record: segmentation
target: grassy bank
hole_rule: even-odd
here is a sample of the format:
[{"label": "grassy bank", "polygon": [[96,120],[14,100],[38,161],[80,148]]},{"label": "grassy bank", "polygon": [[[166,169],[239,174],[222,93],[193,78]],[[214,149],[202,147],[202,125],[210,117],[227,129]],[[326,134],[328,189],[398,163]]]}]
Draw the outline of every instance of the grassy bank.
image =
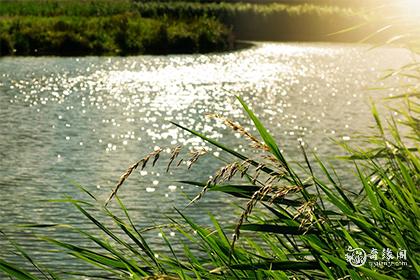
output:
[{"label": "grassy bank", "polygon": [[140,14],[131,1],[109,1],[105,0],[81,2],[77,1],[0,1],[0,55],[119,55],[142,54],[191,53],[229,50],[234,47],[232,31],[215,18],[204,15],[187,18],[168,17],[164,15],[152,17],[145,17]]},{"label": "grassy bank", "polygon": [[208,3],[186,2],[135,2],[126,0],[118,1],[99,0],[82,2],[78,1],[35,1],[1,1],[0,10],[0,55],[27,55],[50,54],[66,55],[105,54],[180,53],[202,52],[226,50],[233,48],[233,38],[245,40],[322,41],[354,41],[360,39],[360,33],[368,33],[369,26],[352,34],[329,36],[329,34],[345,28],[359,24],[366,19],[356,10],[346,7],[300,4],[295,5],[289,4]]},{"label": "grassy bank", "polygon": [[275,3],[265,4],[237,3],[205,3],[205,4],[186,2],[140,2],[133,5],[135,9],[145,17],[155,17],[163,15],[175,18],[188,18],[206,15],[216,18],[232,29],[237,39],[244,40],[270,40],[293,41],[356,41],[360,38],[360,34],[365,34],[373,27],[366,27],[356,33],[342,35],[330,36],[330,34],[352,26],[359,25],[366,20],[365,16],[361,14],[359,8],[354,8],[308,4],[279,4]]},{"label": "grassy bank", "polygon": [[0,55],[114,55],[147,54],[184,53],[219,51],[231,49],[233,45],[232,37],[229,30],[216,20],[205,17],[181,20],[142,18],[137,14],[126,13],[110,16],[91,16],[87,17],[71,16],[58,16],[46,17],[42,16],[6,17],[1,18],[0,33]]},{"label": "grassy bank", "polygon": [[303,9],[301,7],[315,7],[320,14],[330,13],[332,11],[339,14],[346,13],[353,13],[352,10],[358,10],[362,7],[367,7],[356,1],[347,1],[347,5],[341,5],[343,1],[338,0],[324,1],[294,1],[278,1],[283,3],[268,3],[262,4],[248,3],[245,1],[237,3],[228,1],[215,2],[207,1],[190,1],[186,0],[174,1],[141,1],[121,0],[117,1],[107,0],[76,1],[74,0],[13,0],[0,0],[0,16],[56,16],[60,15],[75,16],[104,16],[136,11],[148,14],[152,13],[156,14],[171,13],[176,16],[188,16],[200,14],[211,14],[215,15],[230,14],[253,11],[259,14],[278,13],[279,15],[292,6],[295,11]]}]

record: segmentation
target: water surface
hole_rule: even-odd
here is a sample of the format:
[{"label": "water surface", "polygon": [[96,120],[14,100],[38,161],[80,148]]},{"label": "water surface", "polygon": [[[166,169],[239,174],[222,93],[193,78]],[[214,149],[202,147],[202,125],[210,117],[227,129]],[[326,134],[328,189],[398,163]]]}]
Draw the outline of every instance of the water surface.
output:
[{"label": "water surface", "polygon": [[[411,60],[409,53],[401,49],[385,48],[369,50],[367,46],[334,44],[261,43],[250,49],[224,54],[117,57],[94,57],[72,58],[48,57],[0,58],[0,189],[1,193],[0,216],[0,228],[26,248],[41,261],[56,269],[78,269],[78,265],[69,258],[51,257],[45,245],[36,240],[31,231],[8,226],[12,224],[43,223],[71,223],[86,229],[93,227],[69,205],[46,201],[67,197],[85,197],[71,181],[80,183],[104,201],[127,167],[157,147],[169,148],[180,144],[198,148],[206,144],[173,126],[171,121],[183,124],[234,146],[242,152],[248,143],[219,123],[205,117],[206,114],[218,113],[240,122],[253,131],[235,97],[240,95],[265,122],[290,158],[298,160],[302,157],[297,147],[298,140],[304,141],[308,149],[315,150],[324,158],[339,155],[343,151],[330,140],[352,140],[356,131],[366,130],[371,120],[369,109],[369,98],[379,99],[386,96],[381,92],[365,90],[380,77],[382,70],[398,66]],[[175,216],[174,207],[183,208],[187,203],[186,197],[193,197],[200,189],[175,183],[179,179],[206,180],[221,163],[217,159],[222,153],[210,147],[206,147],[211,156],[203,159],[187,173],[185,165],[166,174],[164,164],[135,173],[121,189],[120,194],[139,226],[149,226],[166,222],[164,215]],[[199,222],[208,223],[206,213],[210,210],[228,220],[233,218],[229,197],[212,194],[200,202],[200,206],[185,210]],[[78,242],[77,234],[63,234],[59,229],[51,232],[56,237]],[[5,242],[1,241],[0,257],[14,258]],[[349,180],[347,187],[352,188],[353,181]],[[159,244],[160,240],[156,235],[155,243]]]}]

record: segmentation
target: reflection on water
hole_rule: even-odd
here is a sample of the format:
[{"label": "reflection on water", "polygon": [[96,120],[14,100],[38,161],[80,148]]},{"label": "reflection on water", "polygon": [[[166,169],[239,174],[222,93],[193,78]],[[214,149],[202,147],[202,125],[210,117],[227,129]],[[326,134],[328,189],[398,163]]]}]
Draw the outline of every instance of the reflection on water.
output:
[{"label": "reflection on water", "polygon": [[[204,147],[205,143],[174,127],[169,121],[174,121],[203,132],[212,137],[220,139],[242,151],[247,147],[247,143],[228,130],[224,126],[204,116],[216,112],[243,123],[251,131],[250,123],[245,117],[234,96],[241,96],[269,126],[284,150],[292,157],[298,155],[297,140],[301,140],[324,156],[338,155],[340,151],[329,139],[350,140],[354,132],[366,128],[369,121],[368,96],[379,97],[380,93],[363,90],[378,78],[378,70],[394,67],[409,60],[409,53],[399,49],[377,49],[369,52],[365,46],[318,44],[285,44],[263,43],[251,49],[225,54],[122,57],[54,58],[0,58],[0,186],[1,190],[0,219],[1,229],[12,223],[74,223],[85,229],[90,227],[71,206],[46,201],[67,196],[82,197],[80,191],[71,184],[72,179],[81,184],[104,200],[129,164],[141,158],[156,147],[170,147],[180,144],[190,144],[194,147]],[[172,170],[169,177],[165,172],[165,165],[147,169],[131,177],[121,190],[120,195],[130,209],[136,222],[143,227],[164,222],[163,215],[174,216],[173,206],[182,207],[186,205],[185,194],[191,198],[199,189],[174,183],[176,179],[206,179],[219,164],[216,157],[223,154],[211,147],[207,147],[213,156],[203,160],[185,174],[185,167]],[[226,213],[232,211],[227,197],[210,194],[201,204],[186,211],[200,222],[208,221],[204,213],[217,207]],[[36,243],[30,232],[8,228],[7,233],[15,237],[41,260],[48,257],[45,246]],[[50,263],[54,268],[69,262],[66,258],[56,258]],[[55,236],[76,240],[78,235],[65,235],[56,230]],[[9,255],[9,250],[3,250],[0,255]]]}]

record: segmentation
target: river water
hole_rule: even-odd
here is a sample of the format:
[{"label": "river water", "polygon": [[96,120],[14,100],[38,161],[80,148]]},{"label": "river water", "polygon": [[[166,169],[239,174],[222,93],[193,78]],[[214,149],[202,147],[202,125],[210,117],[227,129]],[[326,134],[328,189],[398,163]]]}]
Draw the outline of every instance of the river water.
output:
[{"label": "river water", "polygon": [[[326,159],[344,153],[332,140],[352,141],[356,131],[365,131],[372,122],[369,109],[369,97],[378,100],[393,92],[366,90],[370,86],[379,86],[377,80],[386,69],[400,66],[412,59],[407,51],[394,48],[379,48],[371,50],[365,45],[278,43],[260,43],[249,49],[228,53],[200,55],[65,58],[57,57],[38,57],[0,58],[0,229],[24,247],[38,260],[57,270],[78,270],[79,265],[70,258],[50,253],[48,248],[34,236],[33,231],[15,225],[66,223],[85,229],[93,227],[69,204],[49,201],[67,197],[86,198],[73,183],[79,183],[96,195],[99,200],[105,200],[127,167],[157,147],[168,148],[181,144],[199,148],[206,144],[171,125],[171,121],[188,126],[233,146],[240,152],[247,148],[247,141],[212,119],[206,118],[206,114],[218,113],[241,123],[252,131],[251,126],[235,97],[240,95],[259,116],[276,137],[289,158],[299,160],[301,156],[297,146],[299,138],[305,142],[307,149],[314,150]],[[183,208],[200,189],[173,182],[180,179],[205,180],[221,165],[217,158],[225,155],[216,149],[206,146],[210,156],[201,161],[189,171],[183,166],[165,174],[165,163],[133,174],[118,193],[141,228],[168,222],[164,216],[175,217],[174,207]],[[207,211],[226,220],[233,219],[231,198],[213,193],[197,205],[184,210],[193,218],[202,224],[208,222]],[[1,240],[0,257],[19,263],[7,241]],[[60,239],[78,242],[78,236],[51,229],[48,234]]]}]

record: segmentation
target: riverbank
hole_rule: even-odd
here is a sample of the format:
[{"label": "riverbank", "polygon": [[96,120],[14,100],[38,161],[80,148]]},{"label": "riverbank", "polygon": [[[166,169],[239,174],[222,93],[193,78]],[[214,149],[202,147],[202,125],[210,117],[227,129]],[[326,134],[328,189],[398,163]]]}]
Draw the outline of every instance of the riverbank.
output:
[{"label": "riverbank", "polygon": [[3,18],[0,28],[0,55],[107,55],[154,54],[204,52],[229,50],[233,48],[233,38],[229,29],[216,20],[205,17],[189,20],[177,20],[144,18],[136,14],[125,13],[120,15],[83,17],[73,16],[55,16],[51,17],[39,16],[11,17]]},{"label": "riverbank", "polygon": [[326,5],[292,4],[208,3],[186,2],[137,2],[125,0],[116,2],[104,0],[86,2],[68,1],[41,1],[35,0],[26,2],[2,1],[0,8],[0,55],[120,55],[143,54],[200,53],[231,50],[235,48],[234,39],[243,40],[315,41],[351,42],[359,40],[361,33],[367,34],[367,26],[358,32],[330,36],[330,34],[348,27],[357,25],[366,20],[359,11],[352,8]]},{"label": "riverbank", "polygon": [[152,18],[162,16],[181,19],[205,16],[215,18],[231,29],[235,37],[240,40],[283,41],[312,41],[335,42],[358,42],[363,35],[374,31],[378,28],[367,25],[350,33],[330,35],[341,30],[360,25],[368,20],[362,9],[355,6],[354,8],[321,4],[295,4],[273,3],[263,4],[241,3],[230,3],[226,2],[218,3],[172,2],[139,2],[132,5],[142,16]]}]

